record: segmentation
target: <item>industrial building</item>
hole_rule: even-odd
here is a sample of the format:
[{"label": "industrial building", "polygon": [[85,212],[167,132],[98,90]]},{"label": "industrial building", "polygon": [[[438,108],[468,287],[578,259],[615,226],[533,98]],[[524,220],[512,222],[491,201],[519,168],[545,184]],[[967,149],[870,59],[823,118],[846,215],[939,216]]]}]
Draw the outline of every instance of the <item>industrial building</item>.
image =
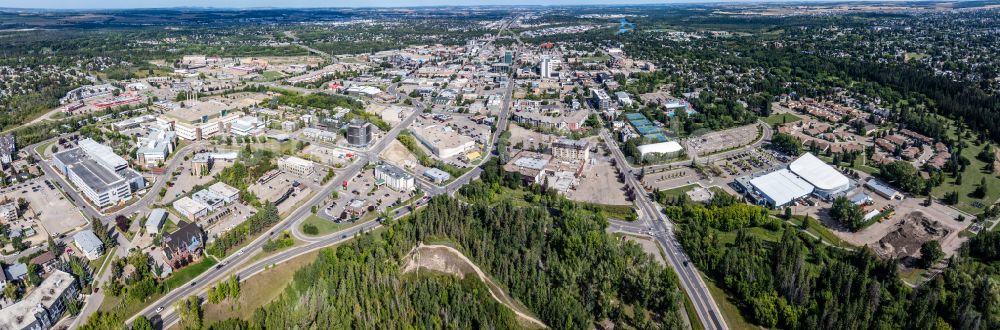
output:
[{"label": "industrial building", "polygon": [[472,151],[475,147],[475,142],[469,137],[456,132],[448,126],[430,125],[422,127],[411,128],[414,137],[427,147],[437,156],[443,159],[453,157],[465,152]]},{"label": "industrial building", "polygon": [[61,270],[54,270],[38,287],[31,291],[22,299],[0,310],[0,329],[20,330],[24,329],[39,330],[50,329],[60,320],[67,309],[66,301],[76,299],[79,293],[79,289],[73,276]]},{"label": "industrial building", "polygon": [[363,147],[369,145],[372,139],[373,132],[372,131],[372,124],[362,120],[355,119],[350,122],[347,129],[347,143],[353,146]]},{"label": "industrial building", "polygon": [[315,171],[313,162],[294,156],[287,156],[278,160],[278,168],[281,170],[291,174],[303,177],[312,175]]},{"label": "industrial building", "polygon": [[376,182],[380,181],[396,191],[407,192],[415,190],[415,181],[413,176],[400,168],[386,164],[375,166],[374,175]]},{"label": "industrial building", "polygon": [[129,168],[126,160],[115,154],[111,148],[98,143],[88,138],[80,141],[78,147],[55,154],[53,158],[54,167],[58,169],[96,206],[101,208],[114,205],[130,198],[134,192],[145,189],[145,181],[141,175],[133,169]]},{"label": "industrial building", "polygon": [[216,182],[207,189],[212,192],[221,197],[226,204],[232,203],[239,199],[239,190],[224,183],[220,182]]},{"label": "industrial building", "polygon": [[813,186],[787,169],[782,169],[751,179],[749,184],[754,188],[753,193],[762,198],[759,202],[770,206],[777,207],[785,206],[795,200],[806,196],[813,192]]},{"label": "industrial building", "polygon": [[806,153],[788,165],[789,170],[793,172],[815,187],[813,193],[819,197],[825,199],[830,199],[835,195],[850,189],[850,180],[841,173],[815,156],[811,153]]},{"label": "industrial building", "polygon": [[161,162],[165,162],[168,155],[173,152],[176,132],[161,129],[153,128],[146,137],[140,139],[138,143],[138,148],[136,152],[137,161],[148,166],[154,166]]}]

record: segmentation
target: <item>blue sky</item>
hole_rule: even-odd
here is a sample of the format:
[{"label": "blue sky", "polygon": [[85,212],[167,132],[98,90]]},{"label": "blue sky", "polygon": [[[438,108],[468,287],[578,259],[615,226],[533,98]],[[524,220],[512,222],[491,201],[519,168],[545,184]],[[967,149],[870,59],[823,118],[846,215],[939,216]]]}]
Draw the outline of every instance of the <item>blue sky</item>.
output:
[{"label": "blue sky", "polygon": [[0,7],[17,8],[85,9],[122,8],[155,8],[189,6],[200,7],[235,8],[258,7],[378,7],[411,6],[464,5],[577,5],[600,4],[641,4],[675,2],[702,2],[706,0],[670,0],[666,1],[646,0],[456,0],[380,0],[374,1],[366,0],[218,0],[0,0]]}]

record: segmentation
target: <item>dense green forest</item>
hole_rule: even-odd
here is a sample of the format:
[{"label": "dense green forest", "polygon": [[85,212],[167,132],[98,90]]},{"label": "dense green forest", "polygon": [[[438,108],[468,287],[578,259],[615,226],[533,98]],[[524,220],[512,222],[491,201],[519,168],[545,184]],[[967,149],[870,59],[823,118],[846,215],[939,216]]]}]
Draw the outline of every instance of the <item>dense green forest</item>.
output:
[{"label": "dense green forest", "polygon": [[[483,202],[463,203],[456,199],[443,196],[434,198],[425,209],[378,232],[368,233],[334,250],[323,252],[315,263],[297,272],[294,281],[278,300],[258,309],[249,322],[231,321],[220,323],[218,328],[361,328],[394,329],[417,328],[517,328],[511,312],[483,297],[483,285],[469,280],[458,281],[444,277],[399,276],[399,261],[418,242],[447,242],[455,245],[551,328],[576,329],[592,327],[597,322],[610,322],[624,328],[651,328],[674,329],[683,327],[679,312],[681,297],[675,273],[656,263],[634,243],[625,243],[603,232],[607,222],[603,216],[565,199],[553,191],[534,186],[526,191],[525,198],[539,202],[532,206],[515,206],[509,199],[493,204]],[[496,162],[488,162],[482,181],[474,182],[461,192],[468,200],[482,201],[520,184],[512,174],[502,172]]]},{"label": "dense green forest", "polygon": [[[896,260],[878,260],[867,248],[849,251],[827,246],[776,219],[759,220],[752,211],[733,212],[733,208],[758,208],[742,204],[728,205],[717,203],[705,205],[682,201],[666,207],[678,224],[677,236],[694,264],[732,297],[747,319],[762,326],[793,329],[995,329],[1000,326],[1000,302],[996,280],[1000,274],[1000,264],[995,251],[1000,251],[998,233],[987,233],[975,238],[955,256],[942,274],[914,289],[900,281]],[[700,220],[713,217],[734,218],[743,220],[717,222]]]}]

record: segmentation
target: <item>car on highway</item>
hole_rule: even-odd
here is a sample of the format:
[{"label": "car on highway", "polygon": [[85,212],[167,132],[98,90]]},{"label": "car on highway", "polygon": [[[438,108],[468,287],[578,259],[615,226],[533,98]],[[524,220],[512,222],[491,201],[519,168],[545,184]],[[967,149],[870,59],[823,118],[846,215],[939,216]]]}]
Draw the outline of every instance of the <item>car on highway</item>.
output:
[{"label": "car on highway", "polygon": [[163,312],[161,311],[165,308],[162,306],[160,306],[156,308],[155,312],[158,313]]}]

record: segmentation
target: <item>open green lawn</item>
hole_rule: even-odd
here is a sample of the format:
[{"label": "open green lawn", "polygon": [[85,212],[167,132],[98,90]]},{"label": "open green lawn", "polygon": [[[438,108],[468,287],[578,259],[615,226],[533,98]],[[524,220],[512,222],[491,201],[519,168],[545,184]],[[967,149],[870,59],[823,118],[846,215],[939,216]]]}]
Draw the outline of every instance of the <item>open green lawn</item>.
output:
[{"label": "open green lawn", "polygon": [[163,282],[164,287],[168,289],[173,289],[181,286],[196,277],[216,264],[216,260],[210,257],[205,257],[200,261],[187,266],[178,271],[177,271],[172,274],[165,280]]},{"label": "open green lawn", "polygon": [[795,122],[801,120],[801,118],[793,114],[789,113],[779,113],[777,114],[773,114],[769,116],[762,119],[765,122],[771,125],[776,125],[774,124],[780,125],[786,123]]},{"label": "open green lawn", "polygon": [[721,288],[717,287],[711,279],[702,274],[702,278],[710,292],[714,301],[716,302],[727,325],[730,329],[741,330],[760,329],[760,327],[755,326],[747,321],[740,312],[738,307],[734,304],[732,302],[729,297]]},{"label": "open green lawn", "polygon": [[264,72],[261,75],[264,81],[272,81],[280,79],[286,76],[282,73],[277,71],[266,71]]},{"label": "open green lawn", "polygon": [[[987,144],[977,146],[973,142],[975,138],[963,139],[969,142],[967,147],[963,149],[961,155],[971,162],[961,174],[962,178],[962,185],[956,185],[955,177],[948,173],[945,176],[944,183],[932,190],[932,195],[936,198],[942,198],[945,194],[953,191],[957,191],[959,196],[959,203],[953,206],[958,209],[975,215],[981,213],[983,209],[982,205],[991,205],[995,203],[1000,196],[1000,178],[995,174],[982,171],[986,164],[975,157]],[[986,179],[987,193],[985,198],[976,198],[971,195],[983,179]],[[982,204],[980,207],[973,206],[977,202]]]},{"label": "open green lawn", "polygon": [[690,184],[666,190],[661,190],[660,193],[665,195],[669,197],[679,197],[686,194],[689,191],[699,188],[700,186],[696,184]]},{"label": "open green lawn", "polygon": [[[310,215],[306,220],[302,222],[301,226],[312,225],[318,229],[318,234],[314,236],[323,236],[342,230],[354,225],[355,223],[346,222],[338,224],[330,220],[325,219],[315,215]],[[305,233],[303,229],[303,233],[308,236],[313,236]]]},{"label": "open green lawn", "polygon": [[907,52],[904,55],[904,61],[918,61],[923,59],[929,57],[929,55],[925,53]]}]

